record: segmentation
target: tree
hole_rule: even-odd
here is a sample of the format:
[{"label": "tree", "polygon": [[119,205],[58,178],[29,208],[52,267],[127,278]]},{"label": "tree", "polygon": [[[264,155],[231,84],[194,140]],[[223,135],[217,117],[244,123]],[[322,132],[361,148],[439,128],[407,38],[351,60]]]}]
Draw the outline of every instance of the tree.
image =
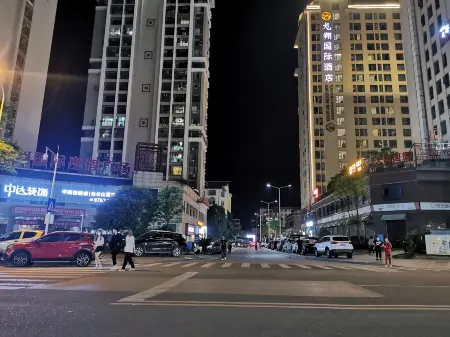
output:
[{"label": "tree", "polygon": [[214,238],[219,238],[223,235],[224,236],[228,236],[228,219],[226,215],[224,207],[215,204],[208,209],[207,217],[208,223],[208,230],[211,235],[210,236]]},{"label": "tree", "polygon": [[11,143],[0,138],[0,172],[11,173],[15,174],[16,172],[15,168],[19,165],[25,163],[25,161],[23,152],[17,144]]},{"label": "tree", "polygon": [[181,215],[183,210],[183,196],[182,191],[177,187],[173,186],[169,187],[169,186],[161,190],[158,195],[157,203],[153,212],[157,219],[161,222],[163,227],[168,227],[170,220],[171,220]]},{"label": "tree", "polygon": [[153,198],[150,189],[139,188],[132,186],[128,186],[120,189],[113,198],[109,199],[98,207],[95,217],[95,228],[110,229],[114,228],[121,229],[130,229],[138,233],[143,232],[148,229],[149,223],[155,220],[151,218],[151,214],[154,214],[153,208],[155,207]]},{"label": "tree", "polygon": [[379,162],[392,157],[393,155],[397,153],[397,152],[388,147],[385,147],[378,150],[371,150],[367,151],[366,164],[370,171],[373,171]]},{"label": "tree", "polygon": [[270,236],[268,237],[277,236],[279,233],[279,221],[275,219],[274,219],[265,222],[264,229],[265,235]]}]

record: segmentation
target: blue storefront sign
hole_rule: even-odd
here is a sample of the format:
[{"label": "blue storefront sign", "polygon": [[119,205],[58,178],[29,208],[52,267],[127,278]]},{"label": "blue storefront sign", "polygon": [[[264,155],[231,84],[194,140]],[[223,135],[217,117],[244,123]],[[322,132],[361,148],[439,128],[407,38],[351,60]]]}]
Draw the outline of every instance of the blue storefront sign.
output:
[{"label": "blue storefront sign", "polygon": [[199,242],[199,228],[196,224],[194,227],[194,242],[197,243]]}]

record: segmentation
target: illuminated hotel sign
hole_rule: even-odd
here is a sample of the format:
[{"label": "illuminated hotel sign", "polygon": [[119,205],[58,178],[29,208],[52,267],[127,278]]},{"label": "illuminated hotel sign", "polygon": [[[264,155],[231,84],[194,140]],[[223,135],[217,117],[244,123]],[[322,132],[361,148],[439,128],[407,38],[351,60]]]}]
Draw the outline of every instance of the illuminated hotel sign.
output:
[{"label": "illuminated hotel sign", "polygon": [[334,60],[333,23],[331,22],[332,16],[330,12],[322,12],[321,16],[322,20],[322,38],[323,42],[322,51],[322,67],[323,77],[324,107],[326,122],[326,129],[329,133],[335,131],[335,127],[334,120],[335,122],[334,89],[333,85],[334,79]]},{"label": "illuminated hotel sign", "polygon": [[361,171],[363,166],[362,167],[362,162],[363,161],[359,160],[353,164],[349,167],[349,175],[351,175],[353,174]]}]

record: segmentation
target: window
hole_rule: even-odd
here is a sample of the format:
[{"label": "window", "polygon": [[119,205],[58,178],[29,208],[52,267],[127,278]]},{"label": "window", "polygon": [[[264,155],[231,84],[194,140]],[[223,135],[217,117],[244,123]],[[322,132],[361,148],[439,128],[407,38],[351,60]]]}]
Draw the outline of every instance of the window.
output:
[{"label": "window", "polygon": [[345,136],[346,132],[345,133],[345,129],[337,129],[338,133],[337,131],[339,137],[341,137]]},{"label": "window", "polygon": [[366,107],[354,107],[354,114],[366,114]]},{"label": "window", "polygon": [[339,115],[344,113],[344,107],[336,107],[336,114]]},{"label": "window", "polygon": [[72,242],[80,240],[84,238],[85,237],[81,234],[73,233],[69,233],[62,235],[64,236],[63,240],[66,242]]},{"label": "window", "polygon": [[338,140],[338,147],[341,148],[346,148],[346,140]]},{"label": "window", "polygon": [[182,166],[171,166],[171,175],[176,176],[181,176],[182,174],[182,168],[183,170]]},{"label": "window", "polygon": [[345,124],[345,119],[342,117],[336,119],[336,124],[339,126],[341,126]]},{"label": "window", "polygon": [[403,136],[408,137],[412,136],[411,135],[411,129],[403,129]]},{"label": "window", "polygon": [[338,105],[339,104],[343,103],[343,96],[335,96],[335,101]]},{"label": "window", "polygon": [[[408,103],[408,96],[405,96],[401,95],[400,98],[400,103]],[[388,102],[387,100],[388,96],[386,96],[386,102]]]},{"label": "window", "polygon": [[365,86],[363,85],[353,85],[353,92],[365,92]]},{"label": "window", "polygon": [[392,85],[385,85],[384,87],[384,91],[387,92],[392,92]]},{"label": "window", "polygon": [[430,6],[427,8],[427,14],[429,20],[433,15],[432,5],[428,5]]},{"label": "window", "polygon": [[440,67],[438,59],[437,61],[435,61],[433,66],[434,68],[434,74],[437,75],[440,71]]},{"label": "window", "polygon": [[355,125],[367,125],[367,119],[365,118],[355,118],[354,121],[355,121]]},{"label": "window", "polygon": [[403,189],[401,184],[399,183],[393,183],[395,184],[390,184],[385,187],[383,185],[383,199],[386,200],[401,200],[403,196]]},{"label": "window", "polygon": [[406,106],[402,106],[401,109],[401,113],[404,114],[409,114],[409,108]]},{"label": "window", "polygon": [[22,238],[23,239],[27,239],[32,238],[36,236],[36,232],[24,232]]},{"label": "window", "polygon": [[351,54],[351,60],[354,61],[363,61],[363,54]]},{"label": "window", "polygon": [[434,88],[433,87],[429,87],[429,91],[430,99],[433,99],[434,97]]},{"label": "window", "polygon": [[389,147],[392,148],[397,148],[397,140],[389,140]]},{"label": "window", "polygon": [[338,156],[340,160],[346,160],[347,156],[347,152],[345,151],[338,151]]},{"label": "window", "polygon": [[444,114],[445,110],[444,104],[443,100],[442,100],[438,102],[438,107],[439,113],[440,115]]},{"label": "window", "polygon": [[410,140],[404,140],[404,147],[408,149],[411,149],[412,147],[412,141]]},{"label": "window", "polygon": [[402,125],[410,125],[410,118],[402,118]]},{"label": "window", "polygon": [[361,34],[359,33],[354,33],[350,34],[350,40],[355,41],[360,41],[361,39]]},{"label": "window", "polygon": [[432,51],[433,57],[437,52],[437,46],[436,42],[433,42],[432,45]]},{"label": "window", "polygon": [[441,80],[439,80],[436,82],[436,86],[437,94],[440,95],[438,94],[442,93],[442,84]]},{"label": "window", "polygon": [[425,31],[423,34],[423,38],[424,46],[428,41],[427,32]]},{"label": "window", "polygon": [[435,0],[435,5],[436,9],[439,9],[440,7],[440,0]]},{"label": "window", "polygon": [[360,13],[350,13],[349,15],[349,19],[352,20],[360,20]]},{"label": "window", "polygon": [[394,22],[393,25],[394,30],[401,30],[401,24],[398,22]]},{"label": "window", "polygon": [[406,74],[398,74],[398,81],[406,81]]},{"label": "window", "polygon": [[431,81],[432,77],[431,69],[429,68],[427,68],[427,77],[428,81]]},{"label": "window", "polygon": [[352,76],[352,81],[355,82],[364,82],[364,75],[362,74],[355,74],[353,75]]},{"label": "window", "polygon": [[48,234],[48,235],[41,238],[40,241],[40,242],[44,242],[48,243],[53,242],[58,242],[63,241],[63,237],[62,234],[58,233],[54,233],[56,234]]},{"label": "window", "polygon": [[1,241],[19,240],[21,235],[21,232],[14,232],[7,234],[1,237]]},{"label": "window", "polygon": [[367,148],[368,146],[368,141],[366,140],[356,140],[356,148]]},{"label": "window", "polygon": [[350,23],[349,26],[350,30],[361,30],[361,24],[359,23]]},{"label": "window", "polygon": [[430,38],[432,38],[434,36],[435,32],[435,28],[434,23],[431,23],[430,27],[429,25]]},{"label": "window", "polygon": [[367,129],[355,129],[355,136],[365,137],[369,136],[368,135]]},{"label": "window", "polygon": [[436,109],[434,105],[433,107],[432,105],[431,110],[432,119],[435,119],[436,117]]},{"label": "window", "polygon": [[384,22],[380,22],[379,25],[379,30],[383,31],[387,30],[387,23]]},{"label": "window", "polygon": [[378,92],[378,86],[376,85],[370,85],[370,92]]},{"label": "window", "polygon": [[[450,81],[449,74],[445,74],[443,80],[445,86],[447,89],[450,85]],[[450,108],[450,105],[449,106]]]},{"label": "window", "polygon": [[444,119],[443,122],[442,120],[440,124],[441,130],[441,135],[446,135],[447,133],[446,121]]},{"label": "window", "polygon": [[352,71],[364,71],[364,67],[363,64],[352,64]]},{"label": "window", "polygon": [[402,53],[397,53],[396,55],[396,59],[397,61],[404,60],[404,54]]},{"label": "window", "polygon": [[405,85],[399,85],[399,91],[402,92],[407,92],[407,86]]},{"label": "window", "polygon": [[448,64],[447,59],[446,53],[445,52],[442,56],[443,67],[445,67],[443,68],[447,67]]},{"label": "window", "polygon": [[396,137],[396,129],[388,129],[388,136],[391,137]]},{"label": "window", "polygon": [[399,20],[400,18],[400,13],[396,12],[392,13],[392,18],[395,20]]},{"label": "window", "polygon": [[402,34],[400,33],[394,33],[394,39],[397,40],[402,40]]},{"label": "window", "polygon": [[383,71],[390,71],[391,69],[391,68],[390,64],[383,64]]}]

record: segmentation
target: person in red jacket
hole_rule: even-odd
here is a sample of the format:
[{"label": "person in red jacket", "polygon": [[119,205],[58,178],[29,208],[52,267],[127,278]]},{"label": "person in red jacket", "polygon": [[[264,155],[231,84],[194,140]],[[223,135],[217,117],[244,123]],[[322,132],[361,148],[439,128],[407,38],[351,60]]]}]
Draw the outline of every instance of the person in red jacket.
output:
[{"label": "person in red jacket", "polygon": [[388,238],[386,238],[384,244],[383,244],[385,256],[385,267],[387,267],[389,261],[389,266],[392,267],[392,245],[389,241]]}]

